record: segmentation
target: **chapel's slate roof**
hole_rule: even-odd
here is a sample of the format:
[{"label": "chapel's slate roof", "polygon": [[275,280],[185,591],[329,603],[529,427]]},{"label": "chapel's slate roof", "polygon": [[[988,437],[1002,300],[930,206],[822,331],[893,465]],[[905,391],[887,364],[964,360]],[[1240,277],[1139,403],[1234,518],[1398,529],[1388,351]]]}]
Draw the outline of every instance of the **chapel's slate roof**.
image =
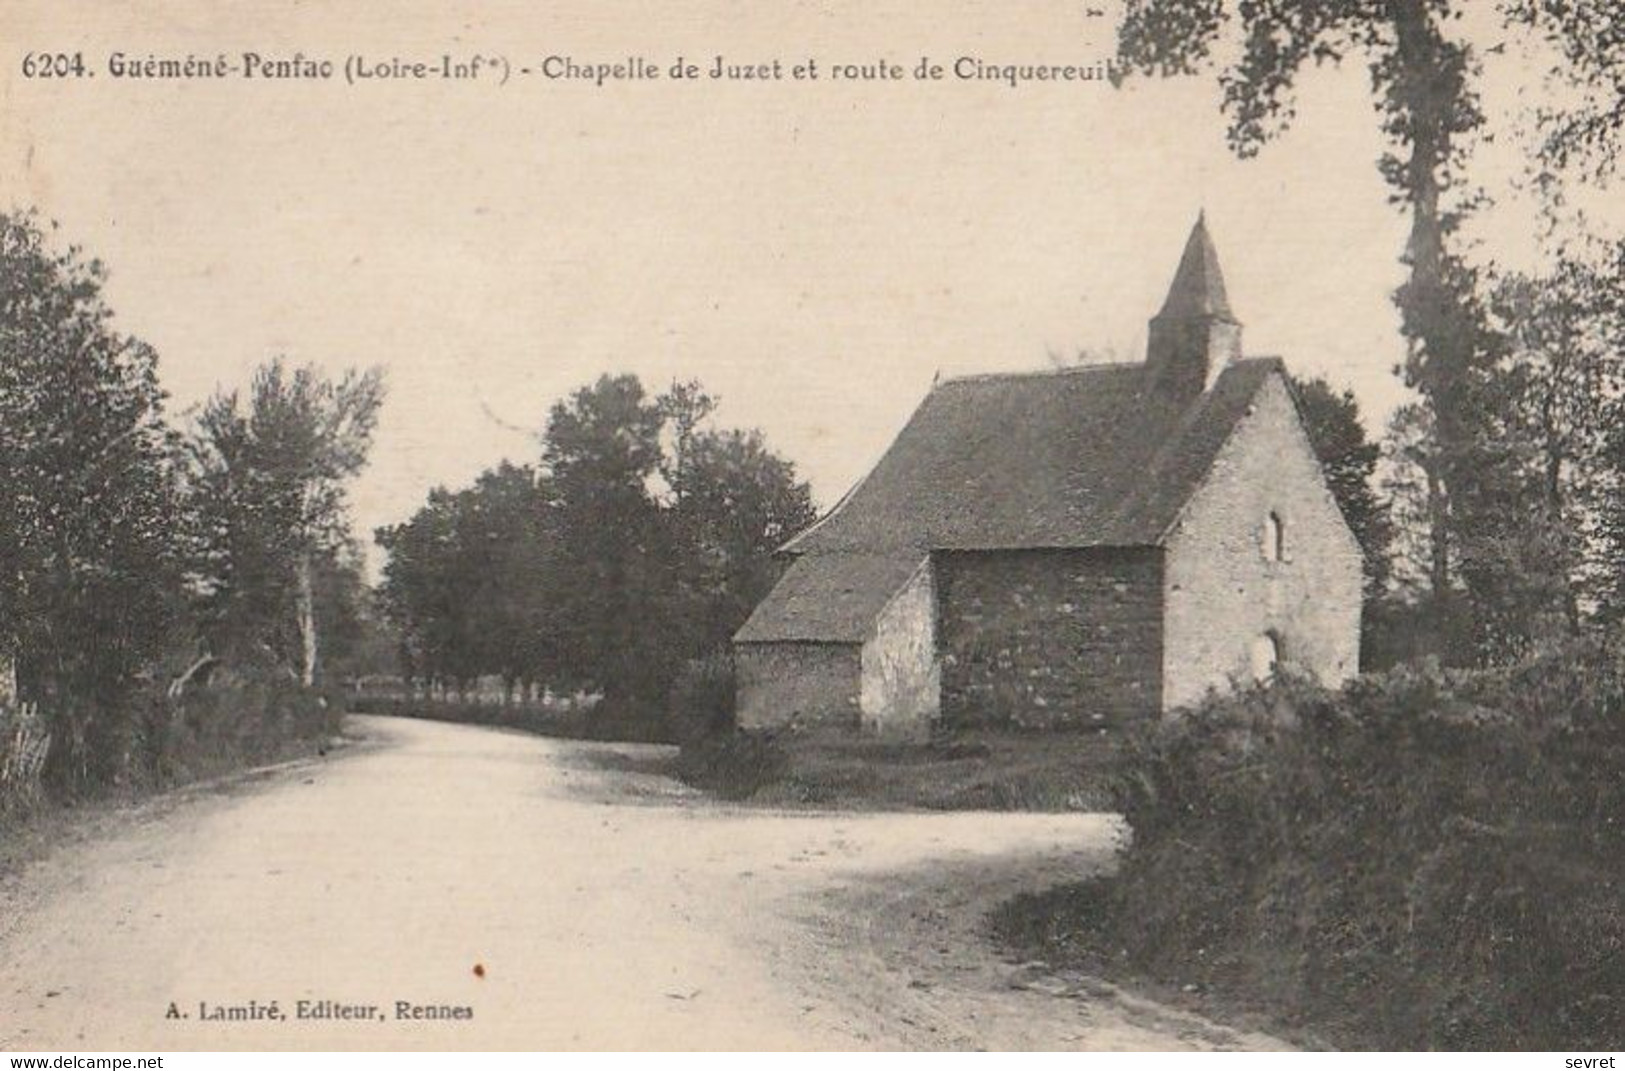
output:
[{"label": "chapel's slate roof", "polygon": [[784,551],[807,557],[829,553],[917,557],[927,551],[1155,545],[1160,542],[1269,374],[1283,370],[1278,358],[1253,358],[1228,364],[1210,390],[1183,406],[1148,388],[1144,364],[1092,366],[1030,374],[976,376],[942,381],[926,397],[875,469],[824,518],[785,544]]},{"label": "chapel's slate roof", "polygon": [[[972,376],[947,380],[933,388],[875,468],[831,512],[781,548],[797,559],[735,637],[739,642],[865,642],[880,611],[931,552],[1157,546],[1164,540],[1266,381],[1285,370],[1276,358],[1254,358],[1226,363],[1211,387],[1194,398],[1169,389],[1166,377],[1153,382],[1150,362],[1082,367],[1041,373]],[[1171,288],[1153,324],[1236,325],[1205,218],[1199,218],[1187,241]],[[1183,359],[1213,359],[1212,351]]]},{"label": "chapel's slate roof", "polygon": [[802,556],[795,561],[734,637],[736,642],[793,642],[862,643],[883,607],[923,563],[922,553],[822,553]]},{"label": "chapel's slate roof", "polygon": [[1144,478],[1125,500],[1102,543],[1117,545],[1147,545],[1160,543],[1165,538],[1190,499],[1208,475],[1216,457],[1234,429],[1250,411],[1261,388],[1272,375],[1279,375],[1292,393],[1283,361],[1275,357],[1256,357],[1229,363],[1209,390],[1201,396],[1180,421],[1177,433],[1168,438],[1152,459]]}]

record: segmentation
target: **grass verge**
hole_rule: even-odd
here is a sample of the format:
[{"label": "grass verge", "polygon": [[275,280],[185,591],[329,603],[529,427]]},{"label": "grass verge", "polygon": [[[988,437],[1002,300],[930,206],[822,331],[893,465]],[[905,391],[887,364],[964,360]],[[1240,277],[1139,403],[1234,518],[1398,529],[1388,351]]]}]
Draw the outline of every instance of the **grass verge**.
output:
[{"label": "grass verge", "polygon": [[833,731],[786,734],[738,733],[685,745],[673,771],[685,782],[724,798],[769,806],[870,810],[1096,811],[1110,809],[1110,783],[1117,750],[1113,738],[1097,734],[963,732],[921,742],[885,742]]},{"label": "grass verge", "polygon": [[988,920],[995,943],[1014,961],[1042,964],[1049,971],[1086,974],[1165,1005],[1197,1014],[1235,1028],[1269,1034],[1304,1049],[1368,1049],[1378,1044],[1355,1023],[1346,1022],[1336,1007],[1307,1007],[1284,996],[1267,980],[1285,978],[1290,973],[1255,956],[1247,962],[1198,950],[1181,971],[1155,970],[1135,961],[1129,949],[1114,936],[1112,920],[1116,894],[1111,877],[1104,877],[1017,896],[997,907]]}]

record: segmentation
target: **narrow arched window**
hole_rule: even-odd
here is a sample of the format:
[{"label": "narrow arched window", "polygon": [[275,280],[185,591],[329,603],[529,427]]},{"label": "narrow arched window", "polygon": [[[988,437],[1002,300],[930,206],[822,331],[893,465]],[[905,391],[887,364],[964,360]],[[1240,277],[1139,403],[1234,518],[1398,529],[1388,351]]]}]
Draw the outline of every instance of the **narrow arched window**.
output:
[{"label": "narrow arched window", "polygon": [[1266,518],[1263,533],[1263,552],[1267,560],[1275,562],[1285,561],[1285,524],[1278,513],[1271,511]]},{"label": "narrow arched window", "polygon": [[1274,632],[1266,632],[1253,640],[1250,652],[1251,669],[1255,680],[1261,683],[1268,682],[1275,676],[1281,660],[1281,647],[1279,637]]}]

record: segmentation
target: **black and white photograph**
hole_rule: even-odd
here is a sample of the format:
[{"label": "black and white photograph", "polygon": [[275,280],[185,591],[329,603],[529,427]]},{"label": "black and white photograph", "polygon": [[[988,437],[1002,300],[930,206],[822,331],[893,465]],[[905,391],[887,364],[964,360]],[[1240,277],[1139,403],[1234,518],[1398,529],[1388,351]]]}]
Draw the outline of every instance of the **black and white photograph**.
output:
[{"label": "black and white photograph", "polygon": [[1625,7],[1609,0],[390,0],[0,1],[0,1046],[15,1066],[165,1068],[200,1053],[812,1052],[1515,1053],[1544,1068],[1612,1069],[1625,1043],[1625,198]]}]

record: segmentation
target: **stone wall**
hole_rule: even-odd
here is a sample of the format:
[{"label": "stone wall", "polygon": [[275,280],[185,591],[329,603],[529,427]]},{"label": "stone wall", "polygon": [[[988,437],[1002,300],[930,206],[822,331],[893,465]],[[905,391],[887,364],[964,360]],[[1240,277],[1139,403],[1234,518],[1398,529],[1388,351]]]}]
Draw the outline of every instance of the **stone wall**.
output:
[{"label": "stone wall", "polygon": [[1046,727],[1103,725],[1159,710],[1162,674],[1161,613],[1162,582],[1160,549],[1098,549],[938,553],[936,557],[942,668],[942,716],[947,724]]},{"label": "stone wall", "polygon": [[860,697],[861,723],[866,731],[890,737],[917,737],[926,735],[940,712],[940,668],[936,648],[936,605],[932,565],[927,557],[906,585],[891,599],[879,615],[872,634],[862,651],[862,673]]},{"label": "stone wall", "polygon": [[857,644],[785,643],[741,643],[734,646],[736,679],[736,718],[740,727],[750,729],[782,726],[789,723],[857,726],[860,679],[860,648]]},{"label": "stone wall", "polygon": [[[1328,488],[1285,383],[1278,375],[1267,382],[1217,458],[1208,479],[1191,500],[1167,543],[1164,701],[1169,708],[1197,701],[1211,689],[1225,689],[1256,678],[1255,653],[1277,644],[1283,664],[1335,686],[1358,669],[1362,573],[1361,553]],[[1281,529],[1279,561],[1271,537],[1272,513]]]}]

